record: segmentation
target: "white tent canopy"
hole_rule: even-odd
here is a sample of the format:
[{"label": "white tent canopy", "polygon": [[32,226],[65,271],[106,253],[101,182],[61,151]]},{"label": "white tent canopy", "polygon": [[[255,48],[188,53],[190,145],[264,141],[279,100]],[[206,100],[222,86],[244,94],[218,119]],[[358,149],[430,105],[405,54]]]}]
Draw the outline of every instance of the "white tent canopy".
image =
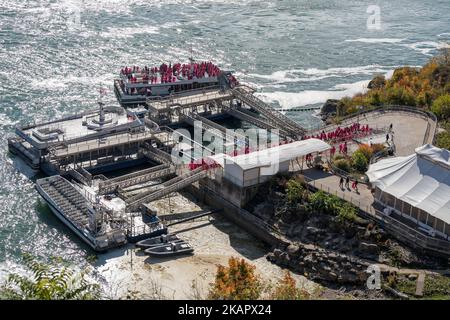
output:
[{"label": "white tent canopy", "polygon": [[209,157],[215,161],[223,167],[224,167],[226,163],[238,165],[243,170],[253,169],[259,167],[269,167],[280,163],[298,158],[306,155],[312,153],[325,151],[331,148],[330,144],[318,139],[308,139],[306,140],[298,141],[246,154],[243,154],[232,157],[225,154],[220,154]]},{"label": "white tent canopy", "polygon": [[426,212],[430,215],[450,225],[450,151],[438,148],[428,144],[416,149],[416,153],[410,156],[385,159],[371,165],[368,170],[367,175],[373,186],[378,187],[381,191],[390,195]]},{"label": "white tent canopy", "polygon": [[317,139],[307,139],[309,140],[298,141],[253,152],[247,154],[243,154],[232,157],[225,154],[220,154],[209,157],[223,167],[223,176],[234,184],[241,187],[249,187],[266,181],[272,176],[282,172],[287,172],[289,169],[290,161],[311,153],[322,152],[331,148],[329,144]]}]

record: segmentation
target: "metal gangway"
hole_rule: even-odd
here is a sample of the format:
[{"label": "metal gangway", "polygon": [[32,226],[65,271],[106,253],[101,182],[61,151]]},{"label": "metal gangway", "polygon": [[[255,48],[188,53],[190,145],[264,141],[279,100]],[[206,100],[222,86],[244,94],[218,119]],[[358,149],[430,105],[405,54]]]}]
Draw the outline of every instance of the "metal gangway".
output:
[{"label": "metal gangway", "polygon": [[141,149],[142,154],[150,159],[158,162],[163,164],[167,164],[168,165],[172,163],[172,159],[170,154],[162,150],[156,148],[152,146],[148,143],[144,143]]},{"label": "metal gangway", "polygon": [[236,138],[238,143],[244,144],[248,144],[247,142],[248,138],[245,136],[236,132],[232,132],[226,128],[200,115],[193,112],[189,112],[183,115],[183,120],[190,125],[194,126],[196,121],[202,122],[203,129],[215,135],[224,139],[229,142],[234,142]]},{"label": "metal gangway", "polygon": [[125,188],[150,181],[156,179],[165,177],[175,173],[175,167],[167,164],[161,164],[161,165],[131,173],[126,175],[105,181],[101,181],[99,184],[98,194],[106,194],[111,193],[121,188]]},{"label": "metal gangway", "polygon": [[227,113],[234,117],[243,121],[245,121],[254,125],[259,128],[262,128],[268,130],[272,130],[276,129],[279,130],[279,135],[282,137],[287,137],[291,134],[282,128],[279,128],[273,125],[268,121],[267,120],[260,117],[254,116],[256,115],[250,115],[251,111],[248,111],[243,108],[233,108],[227,110]]},{"label": "metal gangway", "polygon": [[163,184],[163,188],[158,190],[153,190],[139,194],[126,200],[127,204],[126,211],[136,211],[142,204],[149,203],[156,200],[161,198],[171,193],[178,191],[207,176],[208,171],[201,167],[182,175],[174,178],[170,180]]},{"label": "metal gangway", "polygon": [[295,138],[299,137],[306,133],[306,130],[300,125],[283,114],[277,111],[273,108],[243,88],[239,87],[234,88],[236,89],[231,89],[235,97],[254,109],[264,116],[273,126],[279,128],[283,128],[291,134]]}]

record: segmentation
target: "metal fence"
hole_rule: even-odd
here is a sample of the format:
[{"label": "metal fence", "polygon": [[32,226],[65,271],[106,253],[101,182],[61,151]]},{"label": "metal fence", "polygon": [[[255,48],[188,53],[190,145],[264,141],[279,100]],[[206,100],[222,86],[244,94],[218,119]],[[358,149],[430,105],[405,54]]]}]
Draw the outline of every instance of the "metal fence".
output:
[{"label": "metal fence", "polygon": [[392,217],[385,215],[381,211],[376,209],[370,204],[362,202],[360,198],[356,198],[346,193],[330,187],[305,176],[303,176],[306,182],[312,187],[317,190],[321,190],[329,194],[334,195],[354,205],[359,209],[359,213],[362,217],[374,221],[393,236],[400,240],[409,244],[416,248],[424,249],[445,256],[450,256],[450,242],[445,240],[438,239],[424,234],[423,233]]}]

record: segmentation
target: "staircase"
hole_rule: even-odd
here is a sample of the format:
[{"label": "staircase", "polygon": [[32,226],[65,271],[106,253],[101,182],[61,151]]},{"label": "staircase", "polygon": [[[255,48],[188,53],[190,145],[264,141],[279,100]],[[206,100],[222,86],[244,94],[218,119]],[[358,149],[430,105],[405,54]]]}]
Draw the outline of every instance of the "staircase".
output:
[{"label": "staircase", "polygon": [[237,108],[235,109],[231,109],[227,110],[227,113],[234,117],[243,121],[245,121],[254,125],[258,127],[258,128],[262,128],[268,130],[272,130],[277,129],[279,130],[279,134],[281,137],[285,137],[290,136],[290,133],[285,130],[284,129],[275,127],[275,126],[265,119],[262,118],[255,114],[252,115],[253,112],[245,110],[246,109],[241,108]]},{"label": "staircase", "polygon": [[153,147],[149,144],[148,143],[144,143],[142,148],[141,149],[142,154],[148,158],[155,161],[160,163],[169,165],[172,163],[172,159],[170,154],[162,150]]},{"label": "staircase", "polygon": [[245,142],[248,138],[235,132],[231,133],[233,134],[228,133],[226,128],[204,117],[192,112],[188,112],[190,113],[183,115],[183,120],[190,125],[194,126],[195,121],[200,121],[204,130],[208,131],[215,135],[219,137],[223,137],[230,142],[234,142],[235,138],[241,142]]},{"label": "staircase", "polygon": [[182,189],[199,180],[207,176],[207,171],[202,168],[198,168],[181,176],[176,177],[164,183],[162,189],[157,190],[153,190],[136,195],[126,200],[127,204],[127,211],[136,211],[142,204],[151,202],[164,197],[164,196]]},{"label": "staircase", "polygon": [[106,194],[111,193],[120,188],[126,188],[138,184],[143,183],[160,178],[162,178],[175,173],[175,168],[166,164],[163,164],[158,166],[131,173],[127,175],[118,178],[100,182],[99,187],[98,194]]},{"label": "staircase", "polygon": [[238,99],[257,111],[267,119],[271,125],[277,128],[283,128],[290,133],[291,136],[295,138],[299,137],[306,133],[306,130],[294,121],[290,119],[281,113],[277,111],[267,104],[258,98],[253,95],[252,93],[248,92],[241,88],[237,87],[238,88],[232,89],[233,95]]}]

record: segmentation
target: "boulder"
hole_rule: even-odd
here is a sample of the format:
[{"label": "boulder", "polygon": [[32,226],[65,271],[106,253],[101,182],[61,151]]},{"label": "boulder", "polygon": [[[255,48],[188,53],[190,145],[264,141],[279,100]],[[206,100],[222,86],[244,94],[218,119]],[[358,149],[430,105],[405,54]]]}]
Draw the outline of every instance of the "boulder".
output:
[{"label": "boulder", "polygon": [[359,246],[359,250],[365,252],[365,253],[374,254],[379,252],[379,248],[376,244],[365,242],[360,242]]},{"label": "boulder", "polygon": [[378,75],[371,80],[368,85],[368,89],[379,89],[383,88],[386,84],[386,80],[384,76],[382,75]]},{"label": "boulder", "polygon": [[307,227],[306,228],[306,232],[310,235],[318,235],[322,233],[323,233],[323,231],[315,227],[309,226]]},{"label": "boulder", "polygon": [[274,249],[273,253],[274,257],[279,257],[283,252],[282,250],[278,249]]},{"label": "boulder", "polygon": [[291,255],[296,254],[299,250],[299,246],[294,244],[290,244],[287,248],[287,251],[289,255]]},{"label": "boulder", "polygon": [[413,281],[417,279],[418,277],[418,275],[416,274],[410,274],[408,277],[408,279]]},{"label": "boulder", "polygon": [[337,109],[339,102],[339,100],[332,99],[328,99],[322,107],[320,112],[321,116],[326,118],[329,116],[337,113]]}]

